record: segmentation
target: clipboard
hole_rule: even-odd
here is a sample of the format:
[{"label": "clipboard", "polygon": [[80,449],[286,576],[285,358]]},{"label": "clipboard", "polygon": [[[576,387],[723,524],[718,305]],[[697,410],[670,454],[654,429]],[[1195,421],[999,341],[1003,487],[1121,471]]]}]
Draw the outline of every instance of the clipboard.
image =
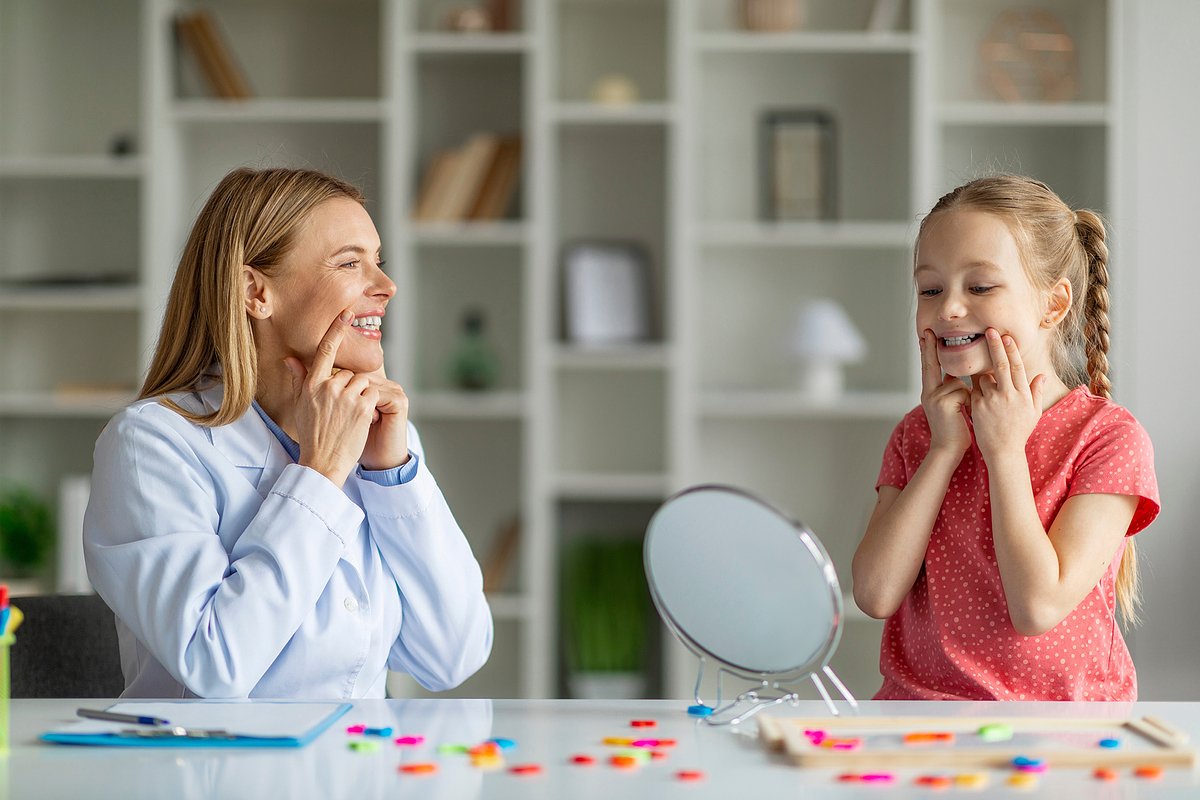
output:
[{"label": "clipboard", "polygon": [[287,701],[223,701],[189,700],[182,701],[121,702],[108,707],[107,711],[138,716],[158,717],[167,721],[166,725],[135,725],[130,723],[80,719],[43,733],[40,740],[58,744],[127,747],[250,747],[295,748],[308,744],[353,707],[350,703],[322,703]]}]

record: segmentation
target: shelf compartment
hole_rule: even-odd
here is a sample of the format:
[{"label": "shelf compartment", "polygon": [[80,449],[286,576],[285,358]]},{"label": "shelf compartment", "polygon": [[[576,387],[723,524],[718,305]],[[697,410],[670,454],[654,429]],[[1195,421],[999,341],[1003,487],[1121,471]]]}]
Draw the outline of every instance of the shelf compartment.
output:
[{"label": "shelf compartment", "polygon": [[525,384],[524,348],[523,251],[507,248],[481,253],[476,247],[420,247],[415,258],[415,325],[417,368],[417,391],[442,391],[456,388],[450,373],[456,349],[462,337],[464,315],[474,309],[481,311],[484,319],[483,336],[498,360],[498,375],[495,389],[513,391]]},{"label": "shelf compartment", "polygon": [[[524,471],[521,425],[511,420],[432,419],[423,418],[416,421],[425,454],[426,465],[432,472],[482,568],[501,558],[497,546],[500,534],[519,513]],[[501,592],[520,591],[525,585],[521,552],[529,543],[529,533],[522,530],[515,550],[503,569],[505,577],[499,588]]]},{"label": "shelf compartment", "polygon": [[638,3],[574,3],[558,4],[555,10],[557,21],[558,84],[556,98],[569,102],[591,100],[596,82],[608,76],[618,75],[633,83],[639,101],[662,102],[670,96],[666,43],[669,39],[670,4],[664,0],[644,0]]},{"label": "shelf compartment", "polygon": [[641,370],[625,372],[574,371],[560,372],[556,379],[555,468],[558,473],[582,473],[586,475],[634,476],[648,473],[660,475],[665,472],[666,461],[665,406],[666,380],[662,373]]},{"label": "shelf compartment", "polygon": [[820,109],[833,117],[835,133],[834,178],[835,218],[842,222],[906,221],[911,219],[912,59],[908,54],[797,54],[762,53],[751,57],[727,54],[706,59],[701,65],[698,116],[690,122],[699,131],[696,164],[697,209],[701,222],[736,223],[762,220],[763,206],[761,127],[765,112],[798,109]]},{"label": "shelf compartment", "polygon": [[[571,696],[571,665],[568,653],[571,620],[567,614],[569,607],[566,594],[570,589],[566,570],[567,558],[573,548],[584,540],[604,542],[628,542],[639,549],[648,523],[659,505],[658,499],[562,499],[554,505],[557,544],[560,597],[556,598],[553,615],[562,634],[559,643],[561,669],[559,675],[558,696]],[[649,697],[661,696],[662,653],[661,624],[653,609],[653,603],[648,594],[645,598],[645,618],[641,620],[624,614],[619,617],[623,625],[645,624],[645,648],[642,654],[641,672],[645,680],[644,690]],[[628,575],[628,591],[637,591],[636,586],[648,592],[640,558],[637,558],[637,575]]]},{"label": "shelf compartment", "polygon": [[[206,0],[205,6],[226,43],[236,64],[240,67],[253,94],[256,98],[381,98],[381,45],[387,29],[383,24],[379,0],[340,2],[336,0],[259,0],[253,3],[236,0]],[[186,47],[175,47],[180,62],[178,94],[181,98],[212,97],[192,54]],[[338,68],[330,69],[331,62],[336,62]]]},{"label": "shelf compartment", "polygon": [[[871,0],[801,0],[802,13],[801,20],[796,33],[784,34],[755,32],[742,30],[737,11],[736,4],[727,0],[688,0],[695,3],[698,11],[697,23],[703,35],[711,35],[715,32],[735,33],[748,38],[766,38],[797,35],[814,36],[848,35],[893,36],[892,32],[865,31],[873,4]],[[906,9],[898,21],[898,30],[905,33],[910,29],[910,13]]]},{"label": "shelf compartment", "polygon": [[65,476],[91,474],[93,446],[110,415],[85,417],[49,416],[37,418],[12,418],[0,415],[0,451],[5,455],[0,461],[0,485],[20,484],[29,488],[56,509],[60,480]]},{"label": "shelf compartment", "polygon": [[1109,133],[1107,128],[1089,125],[1052,127],[1041,125],[1012,125],[1000,127],[985,125],[966,125],[947,128],[943,133],[944,148],[943,169],[939,193],[948,191],[971,179],[1000,171],[1028,175],[1044,181],[1073,208],[1085,207],[1103,211],[1108,205],[1106,167],[1109,163]]},{"label": "shelf compartment", "polygon": [[[1014,8],[1010,0],[940,0],[933,13],[940,27],[938,49],[941,63],[933,65],[940,84],[937,90],[942,100],[948,102],[968,102],[1000,99],[988,84],[980,54],[982,44],[997,15]],[[1074,43],[1078,67],[1079,92],[1074,102],[1103,103],[1109,98],[1109,16],[1112,12],[1106,0],[1044,0],[1037,4],[1039,10],[1049,12],[1058,18]]]},{"label": "shelf compartment", "polygon": [[[662,305],[667,283],[666,266],[671,256],[667,248],[667,130],[657,126],[600,127],[561,127],[558,134],[557,228],[560,244],[560,282],[562,273],[562,261],[568,248],[579,241],[632,242],[645,252],[648,259],[650,322],[651,340],[661,339],[664,315]],[[559,319],[559,331],[565,331],[565,320]]]},{"label": "shelf compartment", "polygon": [[[181,249],[194,218],[217,183],[233,168],[243,164],[258,169],[279,166],[293,167],[301,165],[326,172],[347,181],[362,190],[368,199],[367,208],[379,229],[385,216],[396,210],[380,206],[380,126],[372,123],[209,121],[198,121],[181,129],[183,152],[191,154],[182,165],[182,208],[186,211],[173,238]],[[390,242],[384,241],[385,253]]]},{"label": "shelf compartment", "polygon": [[[697,290],[699,328],[687,334],[698,340],[700,389],[705,392],[785,392],[797,389],[797,365],[790,351],[795,314],[805,299],[830,298],[841,304],[868,344],[868,353],[862,362],[845,365],[846,392],[899,392],[908,388],[916,362],[917,340],[911,317],[915,294],[912,282],[912,255],[905,249],[812,248],[806,249],[709,249],[702,254]],[[719,325],[703,324],[718,319]]]},{"label": "shelf compartment", "polygon": [[7,310],[0,320],[0,340],[5,344],[0,350],[0,393],[48,393],[60,396],[59,404],[68,403],[78,394],[83,407],[89,407],[94,394],[133,393],[139,381],[137,355],[140,351],[138,344],[138,318],[136,314],[93,310],[57,315],[49,321],[44,311],[28,309]]},{"label": "shelf compartment", "polygon": [[99,155],[108,153],[117,137],[134,137],[140,132],[141,4],[135,0],[96,3],[91,0],[6,0],[0,34],[0,153],[6,156]]},{"label": "shelf compartment", "polygon": [[140,257],[140,183],[120,177],[82,181],[60,180],[20,180],[0,182],[0,281],[72,280],[82,282],[94,279],[99,284],[109,284],[115,280],[136,282]]}]

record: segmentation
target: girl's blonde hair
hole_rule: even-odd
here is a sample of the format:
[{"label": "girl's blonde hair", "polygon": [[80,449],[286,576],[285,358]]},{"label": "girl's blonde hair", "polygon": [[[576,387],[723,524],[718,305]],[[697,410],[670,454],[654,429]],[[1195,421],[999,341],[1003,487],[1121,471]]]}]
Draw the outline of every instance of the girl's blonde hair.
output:
[{"label": "girl's blonde hair", "polygon": [[[1051,352],[1052,365],[1065,384],[1072,387],[1086,384],[1093,394],[1111,399],[1108,358],[1109,340],[1108,252],[1104,222],[1098,214],[1089,210],[1073,210],[1043,182],[1022,176],[998,175],[970,181],[941,197],[921,223],[918,240],[937,213],[958,209],[970,209],[991,213],[1004,220],[1016,241],[1028,276],[1036,289],[1046,292],[1065,276],[1073,288],[1071,308],[1056,329]],[[1138,622],[1139,584],[1134,539],[1128,538],[1116,580],[1116,602],[1127,626]]]},{"label": "girl's blonde hair", "polygon": [[192,412],[164,397],[161,402],[195,423],[214,427],[227,424],[243,416],[254,399],[258,380],[258,364],[252,329],[245,307],[243,268],[248,265],[268,275],[293,248],[299,231],[317,206],[332,198],[345,198],[366,204],[361,191],[336,178],[311,170],[276,168],[258,170],[240,167],[226,175],[213,191],[193,225],[172,285],[155,354],[138,398],[151,398],[196,389],[215,364],[220,367],[225,396],[219,409],[206,415]]}]

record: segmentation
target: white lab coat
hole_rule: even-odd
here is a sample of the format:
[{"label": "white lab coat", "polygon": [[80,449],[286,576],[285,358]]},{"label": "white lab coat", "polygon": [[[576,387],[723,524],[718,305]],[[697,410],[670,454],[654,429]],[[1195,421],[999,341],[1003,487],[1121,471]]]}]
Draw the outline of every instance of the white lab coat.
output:
[{"label": "white lab coat", "polygon": [[[383,698],[387,669],[406,671],[429,690],[443,690],[458,685],[488,660],[494,631],[478,564],[426,464],[416,429],[409,425],[409,445],[419,460],[416,476],[400,486],[382,486],[355,472],[340,490],[320,473],[294,463],[253,408],[232,424],[213,428],[193,424],[154,400],[143,400],[115,415],[96,442],[91,498],[85,515],[84,544],[89,578],[116,615],[127,697]],[[224,389],[219,383],[201,391],[172,396],[182,407],[210,412],[218,407]]]}]

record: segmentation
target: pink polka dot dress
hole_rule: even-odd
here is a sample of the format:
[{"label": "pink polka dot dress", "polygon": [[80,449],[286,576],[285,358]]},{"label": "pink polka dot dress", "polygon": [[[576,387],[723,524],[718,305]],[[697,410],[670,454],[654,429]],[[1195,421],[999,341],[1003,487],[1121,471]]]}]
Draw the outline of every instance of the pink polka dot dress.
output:
[{"label": "pink polka dot dress", "polygon": [[[1101,580],[1066,618],[1045,634],[1024,637],[1011,624],[993,546],[987,468],[974,441],[953,475],[933,529],[922,570],[898,611],[885,623],[879,664],[884,681],[875,699],[1068,700],[1135,700],[1137,692],[1135,668],[1115,618],[1115,579],[1125,541]],[[1151,443],[1145,431],[1127,410],[1078,386],[1043,414],[1026,446],[1034,496],[1043,526],[1048,529],[1066,498],[1077,494],[1100,493],[1139,496],[1140,500],[1126,536],[1144,529],[1159,513],[1159,500]],[[904,488],[929,450],[930,430],[922,407],[915,408],[896,426],[887,446],[877,484]]]}]

